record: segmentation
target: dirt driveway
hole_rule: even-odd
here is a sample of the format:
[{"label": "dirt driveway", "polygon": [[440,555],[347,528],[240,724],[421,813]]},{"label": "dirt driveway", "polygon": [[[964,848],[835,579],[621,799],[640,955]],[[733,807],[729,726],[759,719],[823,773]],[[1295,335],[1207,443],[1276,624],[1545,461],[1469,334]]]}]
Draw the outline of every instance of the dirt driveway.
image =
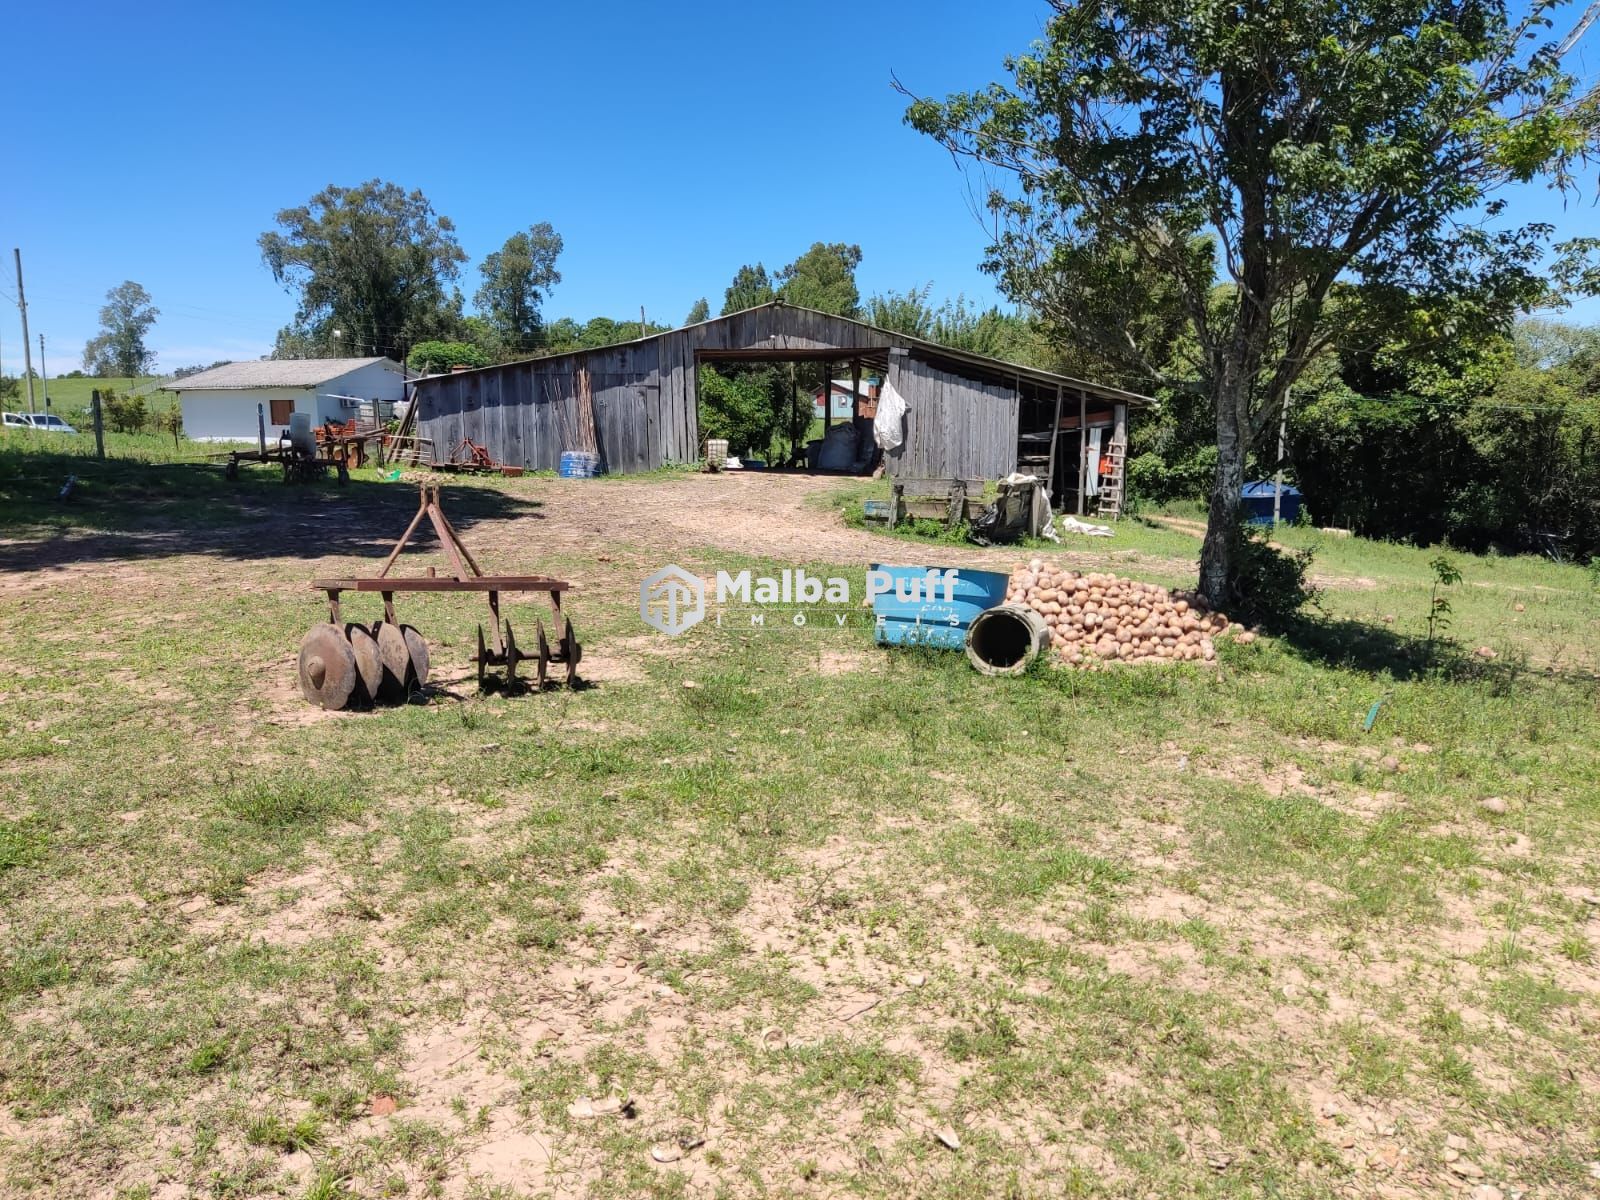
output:
[{"label": "dirt driveway", "polygon": [[[829,499],[855,484],[854,479],[800,474],[752,472],[611,481],[550,481],[539,486],[539,514],[502,522],[473,536],[499,558],[515,559],[529,543],[587,556],[600,544],[629,548],[628,569],[653,556],[665,562],[684,551],[710,549],[798,564],[823,563],[862,565],[871,562],[915,563],[935,560],[944,565],[1008,571],[1020,558],[1017,548],[922,544],[848,526],[839,512],[843,502]],[[1085,547],[1029,552],[1066,565],[1101,568],[1119,553],[1112,542],[1091,540]],[[1193,560],[1140,557],[1142,567],[1170,575],[1193,573]],[[597,574],[606,571],[604,564],[594,564]],[[585,568],[576,573],[583,584]]]}]

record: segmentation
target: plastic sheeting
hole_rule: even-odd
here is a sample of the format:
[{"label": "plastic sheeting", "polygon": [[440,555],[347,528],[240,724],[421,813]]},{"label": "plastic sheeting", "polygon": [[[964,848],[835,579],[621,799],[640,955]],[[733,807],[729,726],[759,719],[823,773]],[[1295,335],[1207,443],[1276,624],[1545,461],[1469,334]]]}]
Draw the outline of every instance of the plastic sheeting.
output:
[{"label": "plastic sheeting", "polygon": [[852,423],[833,426],[826,434],[817,451],[816,464],[819,469],[834,471],[847,471],[854,468],[857,449],[857,433]]}]

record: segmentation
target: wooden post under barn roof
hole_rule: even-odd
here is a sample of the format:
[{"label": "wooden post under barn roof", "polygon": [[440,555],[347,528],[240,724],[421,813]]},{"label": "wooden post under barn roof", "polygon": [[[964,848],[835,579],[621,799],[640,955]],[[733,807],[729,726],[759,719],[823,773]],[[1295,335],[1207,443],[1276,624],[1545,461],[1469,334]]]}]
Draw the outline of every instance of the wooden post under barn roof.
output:
[{"label": "wooden post under barn roof", "polygon": [[1057,449],[1063,401],[1063,386],[1057,383],[1049,453],[1049,459],[1047,467],[1047,486],[1046,491],[1047,499],[1052,506],[1055,504],[1054,477],[1057,466]]},{"label": "wooden post under barn roof", "polygon": [[[851,361],[852,376],[852,425],[859,436],[860,430],[860,395],[861,361],[858,357]],[[861,461],[863,456],[858,446],[857,461]]]},{"label": "wooden post under barn roof", "polygon": [[1079,438],[1077,504],[1077,515],[1082,516],[1085,512],[1087,445],[1087,406],[1086,393],[1079,389]]},{"label": "wooden post under barn roof", "polygon": [[823,383],[822,390],[824,410],[824,434],[831,430],[831,417],[832,405],[831,401],[832,381],[832,363],[823,363]]}]

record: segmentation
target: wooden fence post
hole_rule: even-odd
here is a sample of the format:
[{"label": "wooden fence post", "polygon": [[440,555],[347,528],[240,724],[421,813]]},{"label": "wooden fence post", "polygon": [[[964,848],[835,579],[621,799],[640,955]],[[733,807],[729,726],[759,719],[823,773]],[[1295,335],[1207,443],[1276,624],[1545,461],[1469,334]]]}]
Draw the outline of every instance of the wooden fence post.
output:
[{"label": "wooden fence post", "polygon": [[105,456],[103,434],[103,423],[101,393],[97,388],[91,391],[92,414],[97,458],[103,460]]}]

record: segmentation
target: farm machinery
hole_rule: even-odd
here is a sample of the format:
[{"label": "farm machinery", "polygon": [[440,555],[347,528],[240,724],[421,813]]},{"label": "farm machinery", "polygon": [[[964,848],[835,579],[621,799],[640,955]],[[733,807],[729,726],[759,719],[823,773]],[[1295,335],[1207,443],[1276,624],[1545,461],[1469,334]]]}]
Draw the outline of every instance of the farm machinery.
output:
[{"label": "farm machinery", "polygon": [[331,469],[335,471],[338,484],[343,487],[349,480],[349,467],[364,461],[364,443],[357,441],[355,451],[350,446],[355,437],[353,430],[347,434],[339,427],[339,437],[331,436],[328,429],[313,429],[307,414],[292,414],[289,428],[279,434],[277,446],[269,448],[264,415],[259,413],[259,438],[257,450],[231,450],[226,453],[225,476],[230,480],[238,480],[242,463],[275,463],[282,466],[285,483],[309,483],[320,479]]},{"label": "farm machinery", "polygon": [[[329,710],[403,702],[427,684],[431,665],[427,643],[414,627],[396,620],[395,593],[473,593],[485,595],[488,609],[488,634],[478,625],[475,661],[480,689],[499,687],[514,692],[529,683],[543,690],[553,667],[564,667],[567,686],[576,685],[581,651],[570,621],[562,611],[562,597],[571,583],[541,575],[485,575],[443,512],[439,485],[422,483],[418,510],[375,576],[315,579],[311,585],[327,596],[328,620],[312,627],[301,641],[298,678],[306,701]],[[510,623],[500,612],[500,594],[516,592],[547,593],[558,638],[552,646],[542,621],[537,621],[534,648],[519,648]],[[432,567],[424,576],[399,576],[388,573],[425,518],[430,522],[449,559],[454,574],[440,577]],[[341,598],[344,592],[379,593],[384,616],[370,625],[342,621]],[[533,664],[532,680],[520,678],[517,669],[525,662]]]}]

